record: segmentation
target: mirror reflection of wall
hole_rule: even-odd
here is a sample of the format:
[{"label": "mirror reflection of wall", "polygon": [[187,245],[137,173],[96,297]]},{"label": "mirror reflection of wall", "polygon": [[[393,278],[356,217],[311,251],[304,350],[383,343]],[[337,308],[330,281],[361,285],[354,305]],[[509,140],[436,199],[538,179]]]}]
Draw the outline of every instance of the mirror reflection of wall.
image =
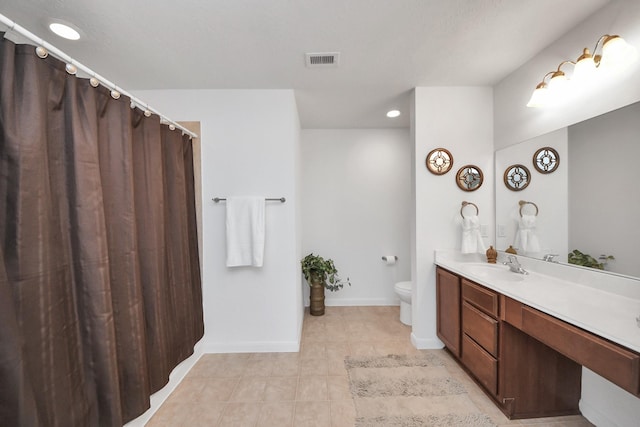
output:
[{"label": "mirror reflection of wall", "polygon": [[[568,228],[567,183],[567,169],[562,161],[557,170],[549,174],[540,174],[532,165],[534,153],[542,147],[553,147],[562,159],[567,155],[567,128],[556,131],[497,151],[495,159],[496,167],[496,239],[497,249],[503,250],[512,245],[518,250],[518,254],[540,258],[549,253],[560,255],[555,259],[566,263],[568,250],[567,243]],[[538,208],[535,231],[540,249],[533,253],[523,250],[518,239],[518,224],[520,217],[520,200],[532,201]],[[521,191],[512,191],[505,186],[503,175],[505,170],[517,162],[527,166],[530,172],[530,184]],[[531,214],[526,207],[523,213]]]},{"label": "mirror reflection of wall", "polygon": [[577,249],[596,258],[602,255],[613,255],[616,259],[607,263],[606,270],[633,276],[640,276],[640,193],[638,169],[640,162],[640,102],[569,127],[569,231],[568,235],[570,250]]},{"label": "mirror reflection of wall", "polygon": [[[536,253],[518,253],[539,258],[546,254],[559,254],[558,261],[567,263],[567,254],[575,249],[597,258],[601,255],[613,255],[616,259],[607,263],[605,270],[640,278],[640,190],[636,172],[640,156],[640,102],[497,151],[496,156],[496,248],[503,250],[516,240],[519,200],[531,200],[539,206],[536,231],[540,242],[540,251]],[[532,156],[540,147],[550,146],[557,150],[561,160],[557,170],[549,174],[540,174],[532,168],[531,184],[523,191],[515,192],[506,189],[502,178],[505,168],[515,163],[532,162]]]}]

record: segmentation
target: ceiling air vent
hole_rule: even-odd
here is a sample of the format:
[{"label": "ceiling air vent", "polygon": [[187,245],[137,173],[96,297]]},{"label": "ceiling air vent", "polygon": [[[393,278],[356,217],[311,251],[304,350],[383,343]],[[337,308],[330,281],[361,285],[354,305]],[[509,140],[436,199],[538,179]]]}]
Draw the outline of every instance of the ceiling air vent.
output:
[{"label": "ceiling air vent", "polygon": [[314,68],[317,67],[336,67],[339,65],[340,53],[338,52],[326,52],[324,53],[309,53],[305,54],[306,62],[306,66]]}]

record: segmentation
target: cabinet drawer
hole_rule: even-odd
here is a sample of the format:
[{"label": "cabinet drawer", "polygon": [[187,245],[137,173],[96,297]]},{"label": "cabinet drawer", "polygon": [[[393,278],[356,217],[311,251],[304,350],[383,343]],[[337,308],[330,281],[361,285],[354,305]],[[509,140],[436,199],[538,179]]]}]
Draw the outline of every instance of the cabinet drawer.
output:
[{"label": "cabinet drawer", "polygon": [[497,318],[498,314],[498,294],[495,292],[480,286],[463,278],[462,281],[462,295],[464,299],[484,312]]},{"label": "cabinet drawer", "polygon": [[547,315],[529,307],[523,306],[522,311],[522,330],[528,334],[551,347],[571,359],[604,377],[626,390],[636,395],[640,394],[640,355],[632,352],[583,330]]},{"label": "cabinet drawer", "polygon": [[465,301],[462,306],[462,317],[463,331],[470,337],[484,348],[488,352],[496,358],[498,355],[498,321],[483,313]]},{"label": "cabinet drawer", "polygon": [[493,395],[497,395],[497,372],[498,364],[497,360],[485,351],[481,347],[465,334],[463,334],[462,343],[462,362],[473,374],[482,385]]},{"label": "cabinet drawer", "polygon": [[503,295],[500,295],[500,308],[501,312],[500,316],[501,320],[506,322],[521,330],[522,330],[522,308],[524,304]]}]

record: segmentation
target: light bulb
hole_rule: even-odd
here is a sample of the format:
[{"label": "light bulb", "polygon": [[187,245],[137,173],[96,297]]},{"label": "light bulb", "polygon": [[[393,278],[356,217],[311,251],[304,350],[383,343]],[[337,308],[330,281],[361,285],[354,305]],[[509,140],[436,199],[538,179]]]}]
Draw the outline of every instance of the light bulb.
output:
[{"label": "light bulb", "polygon": [[573,74],[572,79],[578,82],[582,82],[587,80],[595,74],[596,70],[596,65],[594,60],[588,49],[585,48],[582,55],[578,58],[575,65]]},{"label": "light bulb", "polygon": [[387,117],[391,118],[395,118],[400,116],[401,114],[402,113],[398,110],[391,110],[386,113]]},{"label": "light bulb", "polygon": [[548,89],[555,92],[561,91],[567,86],[568,80],[565,74],[559,70],[553,73],[548,85]]},{"label": "light bulb", "polygon": [[620,37],[616,35],[605,37],[602,49],[602,56],[601,63],[604,67],[615,70],[622,70],[637,60],[637,50],[632,46],[627,43]]},{"label": "light bulb", "polygon": [[538,84],[526,106],[532,108],[541,108],[547,105],[548,101],[549,91],[546,84],[543,82]]}]

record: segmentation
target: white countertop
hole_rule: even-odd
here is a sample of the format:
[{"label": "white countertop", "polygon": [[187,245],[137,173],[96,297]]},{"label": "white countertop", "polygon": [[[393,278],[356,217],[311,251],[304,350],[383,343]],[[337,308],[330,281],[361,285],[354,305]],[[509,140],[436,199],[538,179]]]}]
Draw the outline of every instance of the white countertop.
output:
[{"label": "white countertop", "polygon": [[[435,264],[541,311],[640,353],[640,328],[636,319],[640,314],[640,280],[616,276],[586,270],[527,258],[518,257],[521,264],[529,272],[528,276],[512,272],[520,281],[493,279],[489,275],[479,274],[474,266],[486,262],[486,258],[478,254],[464,255],[454,251],[436,251]],[[500,252],[499,261],[503,260],[505,255]],[[498,267],[509,271],[507,266],[498,265]],[[505,274],[498,274],[502,277],[509,277]]]}]

